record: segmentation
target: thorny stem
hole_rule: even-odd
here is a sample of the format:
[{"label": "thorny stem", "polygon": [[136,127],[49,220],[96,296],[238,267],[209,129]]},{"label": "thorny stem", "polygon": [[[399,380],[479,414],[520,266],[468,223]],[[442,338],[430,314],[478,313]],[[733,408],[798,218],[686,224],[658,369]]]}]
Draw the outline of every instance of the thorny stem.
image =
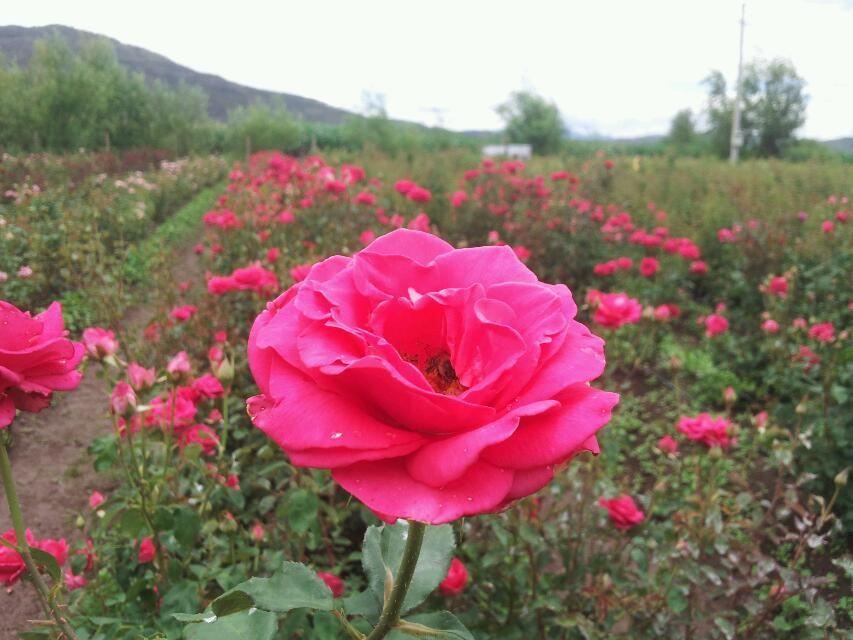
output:
[{"label": "thorny stem", "polygon": [[424,523],[410,521],[407,540],[403,555],[390,597],[385,602],[378,624],[367,637],[367,640],[381,640],[399,623],[401,611],[406,594],[411,584],[424,538],[426,527]]},{"label": "thorny stem", "polygon": [[45,611],[52,616],[66,638],[70,640],[77,640],[77,636],[68,622],[58,609],[54,600],[50,597],[48,588],[40,574],[37,566],[32,557],[26,537],[26,531],[13,477],[5,442],[0,441],[0,471],[12,522],[17,541],[17,546],[27,568],[29,576],[36,590],[40,602]]}]

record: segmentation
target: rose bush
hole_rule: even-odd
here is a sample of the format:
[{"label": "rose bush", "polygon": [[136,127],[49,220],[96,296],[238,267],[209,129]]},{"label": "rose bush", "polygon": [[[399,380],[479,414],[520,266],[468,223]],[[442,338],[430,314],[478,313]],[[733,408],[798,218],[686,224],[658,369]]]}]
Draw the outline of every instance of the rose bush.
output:
[{"label": "rose bush", "polygon": [[509,247],[484,247],[456,250],[443,240],[426,233],[398,230],[378,239],[351,258],[336,256],[314,266],[307,277],[276,299],[255,321],[247,348],[250,366],[261,393],[247,403],[253,422],[283,448],[295,465],[331,469],[334,479],[387,522],[403,517],[433,524],[449,522],[463,516],[497,511],[543,487],[553,476],[554,468],[582,451],[598,452],[595,434],[609,419],[619,396],[588,386],[604,369],[603,341],[574,319],[577,309],[567,286],[542,284]]}]

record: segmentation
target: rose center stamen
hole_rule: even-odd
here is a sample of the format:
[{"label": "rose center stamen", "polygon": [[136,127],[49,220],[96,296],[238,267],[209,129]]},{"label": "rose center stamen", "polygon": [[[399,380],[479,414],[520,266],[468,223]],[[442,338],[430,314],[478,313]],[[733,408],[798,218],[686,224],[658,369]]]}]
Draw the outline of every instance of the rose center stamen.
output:
[{"label": "rose center stamen", "polygon": [[433,355],[414,356],[407,354],[400,354],[403,359],[419,368],[430,385],[436,392],[446,395],[457,396],[467,389],[460,383],[448,353],[444,351]]}]

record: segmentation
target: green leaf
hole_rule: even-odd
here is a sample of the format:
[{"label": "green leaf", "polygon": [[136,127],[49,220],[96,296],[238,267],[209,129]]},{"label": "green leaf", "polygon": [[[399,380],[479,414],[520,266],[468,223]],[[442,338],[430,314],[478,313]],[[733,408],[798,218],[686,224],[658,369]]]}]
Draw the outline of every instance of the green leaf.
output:
[{"label": "green leaf", "polygon": [[53,555],[35,547],[30,547],[30,551],[34,561],[38,565],[43,566],[54,581],[57,582],[61,582],[61,571],[56,559]]},{"label": "green leaf", "polygon": [[271,640],[276,632],[277,628],[277,616],[270,612],[254,609],[241,612],[215,619],[210,622],[198,622],[185,626],[184,633],[186,640]]},{"label": "green leaf", "polygon": [[181,622],[189,622],[187,623],[201,622],[210,617],[209,613],[186,614],[184,613],[172,613],[171,616],[175,619]]},{"label": "green leaf", "polygon": [[270,578],[253,578],[236,586],[231,592],[242,592],[251,599],[255,607],[268,611],[282,613],[301,608],[329,611],[333,609],[333,600],[331,591],[315,573],[302,564],[291,562],[285,562],[283,568]]},{"label": "green leaf", "polygon": [[240,590],[234,590],[217,598],[212,602],[210,607],[214,614],[219,617],[225,616],[249,609],[255,605],[253,598],[246,593]]},{"label": "green leaf", "polygon": [[316,521],[320,503],[316,495],[304,489],[299,489],[292,492],[286,504],[285,515],[287,519],[289,529],[298,534],[305,533]]},{"label": "green leaf", "polygon": [[[403,604],[402,614],[422,603],[446,576],[452,558],[455,542],[451,525],[434,526],[427,527],[421,551],[412,581]],[[370,588],[381,603],[384,599],[386,569],[390,570],[392,575],[396,575],[402,558],[409,526],[405,521],[394,525],[385,525],[381,527],[370,526],[365,535],[362,553],[362,562],[367,575]]]},{"label": "green leaf", "polygon": [[174,534],[177,542],[187,549],[191,549],[194,545],[201,529],[202,523],[197,513],[191,509],[185,508],[179,508],[174,511]]},{"label": "green leaf", "polygon": [[342,600],[342,604],[345,611],[348,615],[357,615],[364,616],[372,620],[377,620],[381,612],[382,601],[378,599],[372,590],[368,589],[347,597]]},{"label": "green leaf", "polygon": [[121,532],[127,536],[132,538],[136,538],[147,533],[147,527],[144,516],[141,510],[136,508],[126,509],[120,517],[118,525]]},{"label": "green leaf", "polygon": [[[402,640],[412,638],[429,638],[453,640],[474,640],[474,636],[454,615],[446,611],[415,615],[403,621],[403,628],[397,628],[393,630],[386,636],[388,640]],[[408,622],[412,626],[406,627]]]}]

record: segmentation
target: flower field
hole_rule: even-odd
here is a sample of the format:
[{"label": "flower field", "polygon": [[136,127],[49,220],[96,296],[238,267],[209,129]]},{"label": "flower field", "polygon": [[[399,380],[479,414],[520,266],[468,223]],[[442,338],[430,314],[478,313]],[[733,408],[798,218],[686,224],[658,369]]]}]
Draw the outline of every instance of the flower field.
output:
[{"label": "flower field", "polygon": [[[843,638],[853,624],[851,533],[853,503],[847,479],[853,445],[851,311],[853,166],[754,161],[736,168],[709,160],[604,157],[493,161],[451,151],[402,159],[370,154],[296,158],[266,151],[227,167],[219,157],[165,162],[136,174],[41,158],[3,158],[0,182],[0,463],[12,516],[0,547],[0,582],[43,603],[43,621],[21,630],[27,638],[502,638]],[[92,492],[60,540],[24,529],[28,505],[13,497],[16,443],[33,435],[16,431],[16,419],[69,399],[82,378],[98,378],[102,401],[86,417],[105,426],[88,448],[88,460],[110,488]],[[154,266],[142,246],[178,207],[209,185],[221,185],[194,215],[192,240],[185,250],[195,267],[176,273]],[[127,313],[141,303],[145,320],[137,327]],[[44,413],[39,429],[62,429]]]}]

